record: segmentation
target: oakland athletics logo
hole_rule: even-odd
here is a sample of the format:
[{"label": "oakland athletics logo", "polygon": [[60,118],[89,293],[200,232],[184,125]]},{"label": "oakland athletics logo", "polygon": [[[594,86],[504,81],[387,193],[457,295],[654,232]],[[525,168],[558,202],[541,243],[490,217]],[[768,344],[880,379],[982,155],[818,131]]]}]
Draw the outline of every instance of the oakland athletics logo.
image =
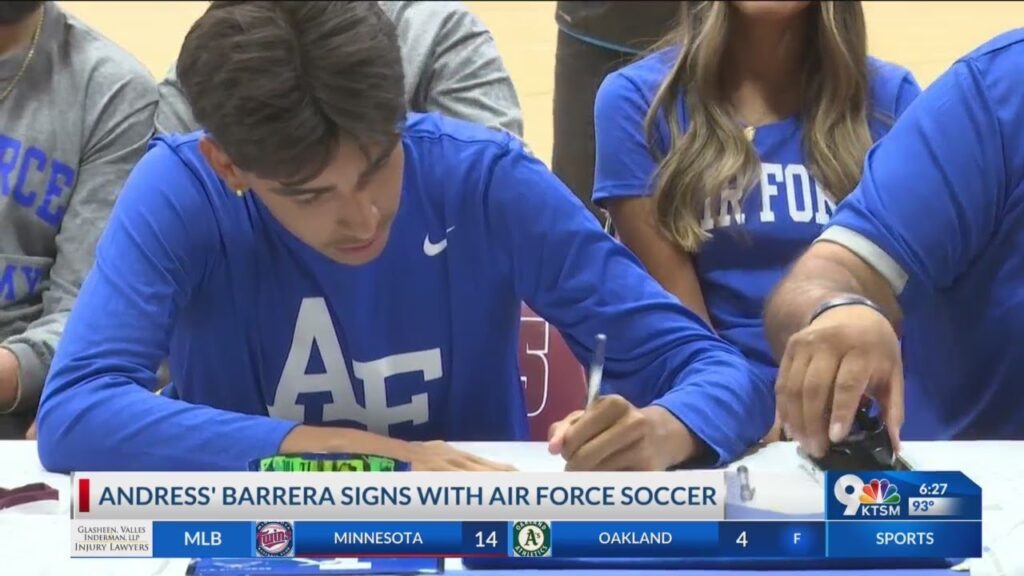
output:
[{"label": "oakland athletics logo", "polygon": [[513,552],[516,557],[543,557],[550,556],[551,548],[551,530],[548,522],[530,521],[521,521],[515,523],[513,527]]}]

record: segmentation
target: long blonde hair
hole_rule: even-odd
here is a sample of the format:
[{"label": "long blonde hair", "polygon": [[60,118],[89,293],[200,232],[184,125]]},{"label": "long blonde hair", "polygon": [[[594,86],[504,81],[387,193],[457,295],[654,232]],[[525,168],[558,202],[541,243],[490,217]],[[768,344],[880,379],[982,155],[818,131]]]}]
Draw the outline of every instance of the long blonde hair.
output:
[{"label": "long blonde hair", "polygon": [[[694,253],[709,236],[699,224],[706,200],[719,198],[723,191],[733,187],[746,194],[760,178],[761,165],[758,155],[720,96],[722,59],[726,45],[731,7],[728,2],[685,2],[679,27],[671,40],[680,50],[673,67],[657,93],[644,123],[650,151],[661,160],[655,177],[656,219],[661,230],[683,250]],[[801,118],[803,126],[803,146],[812,176],[838,201],[850,193],[860,179],[864,156],[872,141],[868,126],[869,88],[865,22],[860,2],[820,1],[806,8],[817,13],[810,16],[809,42],[802,80]],[[659,121],[667,122],[671,141],[659,143],[657,128]],[[684,132],[679,121],[679,103],[684,100],[689,121]]]}]

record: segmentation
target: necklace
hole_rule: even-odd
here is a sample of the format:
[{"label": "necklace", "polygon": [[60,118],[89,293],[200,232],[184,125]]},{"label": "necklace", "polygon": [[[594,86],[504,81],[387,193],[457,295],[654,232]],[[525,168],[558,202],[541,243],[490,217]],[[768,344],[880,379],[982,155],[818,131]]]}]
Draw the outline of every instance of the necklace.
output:
[{"label": "necklace", "polygon": [[45,17],[45,6],[34,31],[29,50],[19,70],[7,87],[0,95],[0,103],[2,103],[11,93],[27,69],[34,55],[41,32],[42,27]]}]

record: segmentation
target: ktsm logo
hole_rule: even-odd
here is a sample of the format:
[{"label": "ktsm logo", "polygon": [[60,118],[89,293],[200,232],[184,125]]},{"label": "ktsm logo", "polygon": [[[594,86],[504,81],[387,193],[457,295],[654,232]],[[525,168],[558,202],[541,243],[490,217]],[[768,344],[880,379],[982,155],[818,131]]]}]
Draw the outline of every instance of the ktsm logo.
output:
[{"label": "ktsm logo", "polygon": [[874,479],[867,484],[859,477],[848,473],[837,480],[834,487],[834,494],[837,500],[847,508],[843,511],[844,516],[878,517],[899,516],[901,499],[897,486],[884,479],[880,480]]}]

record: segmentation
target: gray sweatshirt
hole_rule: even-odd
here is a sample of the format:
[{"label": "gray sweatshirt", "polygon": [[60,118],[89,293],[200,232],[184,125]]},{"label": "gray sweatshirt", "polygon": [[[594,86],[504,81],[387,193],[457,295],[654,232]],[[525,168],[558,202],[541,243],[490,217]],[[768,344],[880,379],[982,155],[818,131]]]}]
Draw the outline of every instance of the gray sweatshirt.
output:
[{"label": "gray sweatshirt", "polygon": [[[0,344],[15,354],[20,364],[19,387],[16,404],[7,411],[34,412],[53,354],[82,281],[93,264],[95,246],[123,181],[144,151],[153,130],[158,97],[154,79],[136,59],[49,1],[34,55],[9,96],[0,103]],[[5,90],[22,66],[28,52],[28,47],[0,57],[0,93]]]},{"label": "gray sweatshirt", "polygon": [[[396,24],[405,72],[405,91],[409,109],[419,112],[435,112],[509,131],[521,137],[523,130],[521,111],[515,90],[492,37],[483,23],[458,2],[408,1],[384,1],[379,3],[384,11]],[[190,132],[199,128],[177,80],[173,63],[160,87],[160,106],[156,121],[158,129],[165,132]]]}]

